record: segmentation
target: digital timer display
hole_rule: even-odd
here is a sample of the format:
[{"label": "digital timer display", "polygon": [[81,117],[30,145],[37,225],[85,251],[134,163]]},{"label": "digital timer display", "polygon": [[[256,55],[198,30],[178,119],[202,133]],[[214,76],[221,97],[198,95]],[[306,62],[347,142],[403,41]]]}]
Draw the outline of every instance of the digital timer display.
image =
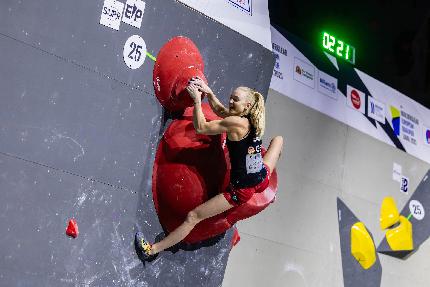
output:
[{"label": "digital timer display", "polygon": [[326,32],[323,32],[322,36],[322,45],[324,49],[324,50],[337,57],[339,57],[351,63],[351,64],[355,64],[355,48],[352,46],[330,34]]}]

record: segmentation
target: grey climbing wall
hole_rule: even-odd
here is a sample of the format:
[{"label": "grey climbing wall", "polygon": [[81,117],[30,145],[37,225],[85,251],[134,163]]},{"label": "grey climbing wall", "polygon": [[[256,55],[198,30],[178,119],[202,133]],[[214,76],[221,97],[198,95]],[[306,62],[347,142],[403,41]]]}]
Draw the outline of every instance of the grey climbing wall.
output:
[{"label": "grey climbing wall", "polygon": [[[104,1],[2,0],[0,4],[0,231],[0,286],[220,286],[230,250],[231,230],[215,242],[187,250],[183,248],[164,252],[154,261],[143,264],[134,253],[133,236],[136,230],[143,230],[151,239],[162,233],[152,202],[151,185],[152,166],[158,141],[165,127],[162,108],[154,97],[152,86],[153,61],[148,57],[139,69],[130,70],[123,61],[123,50],[126,40],[133,35],[140,35],[145,41],[148,52],[155,56],[162,45],[172,37],[182,35],[191,38],[200,50],[206,65],[205,72],[210,84],[224,102],[233,88],[239,85],[246,85],[267,93],[274,61],[270,51],[224,26],[173,0],[147,0],[140,30],[123,22],[118,31],[99,24]],[[76,217],[81,235],[74,240],[65,236],[67,220]]]}]

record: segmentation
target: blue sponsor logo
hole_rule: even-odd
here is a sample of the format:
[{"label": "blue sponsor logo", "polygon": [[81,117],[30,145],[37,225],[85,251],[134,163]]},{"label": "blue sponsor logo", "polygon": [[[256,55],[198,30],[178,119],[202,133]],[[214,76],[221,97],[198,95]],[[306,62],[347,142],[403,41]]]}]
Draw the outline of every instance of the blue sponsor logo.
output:
[{"label": "blue sponsor logo", "polygon": [[382,106],[375,104],[376,103],[372,101],[371,103],[370,101],[370,113],[374,115],[380,117],[378,116],[382,116],[384,109]]},{"label": "blue sponsor logo", "polygon": [[331,92],[331,93],[335,93],[337,88],[335,83],[333,82],[329,82],[325,80],[325,79],[321,77],[320,80],[320,86],[325,89]]}]

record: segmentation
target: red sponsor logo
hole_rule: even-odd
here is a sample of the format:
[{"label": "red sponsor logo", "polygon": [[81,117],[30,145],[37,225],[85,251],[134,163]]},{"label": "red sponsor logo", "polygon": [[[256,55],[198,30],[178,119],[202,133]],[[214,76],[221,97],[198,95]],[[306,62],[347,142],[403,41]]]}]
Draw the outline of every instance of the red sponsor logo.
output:
[{"label": "red sponsor logo", "polygon": [[361,105],[361,99],[359,93],[355,90],[353,89],[351,92],[351,102],[354,108],[356,109],[360,109]]}]

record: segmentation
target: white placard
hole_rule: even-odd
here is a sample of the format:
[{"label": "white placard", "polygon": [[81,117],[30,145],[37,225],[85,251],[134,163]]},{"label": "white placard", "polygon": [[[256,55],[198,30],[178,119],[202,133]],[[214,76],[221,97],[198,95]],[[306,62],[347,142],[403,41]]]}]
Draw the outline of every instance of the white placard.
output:
[{"label": "white placard", "polygon": [[392,179],[400,183],[401,182],[402,172],[402,167],[401,165],[394,162],[393,164]]},{"label": "white placard", "polygon": [[124,5],[123,3],[115,0],[105,0],[103,5],[102,12],[100,19],[100,24],[111,28],[116,30],[120,30],[119,29],[121,22]]},{"label": "white placard", "polygon": [[129,37],[124,46],[123,54],[124,60],[127,66],[132,69],[137,69],[143,64],[146,57],[146,51],[147,53],[145,41],[138,35],[134,35],[130,37]]},{"label": "white placard", "polygon": [[422,204],[417,200],[412,200],[409,202],[409,206],[410,212],[414,218],[418,220],[422,220],[425,216],[425,210]]},{"label": "white placard", "polygon": [[308,64],[301,60],[297,58],[294,58],[294,79],[312,88],[316,87],[315,86],[315,69],[313,65]]},{"label": "white placard", "polygon": [[368,116],[373,119],[376,120],[381,123],[385,123],[385,117],[386,111],[385,104],[379,101],[372,97],[368,97]]},{"label": "white placard", "polygon": [[322,71],[318,71],[318,91],[323,94],[335,100],[337,100],[337,88],[338,80],[335,78],[327,74]]},{"label": "white placard", "polygon": [[408,194],[409,188],[409,178],[403,175],[402,176],[400,182],[400,191],[405,194]]},{"label": "white placard", "polygon": [[347,85],[347,106],[351,108],[362,113],[363,114],[365,114],[365,93],[351,86]]},{"label": "white placard", "polygon": [[123,22],[140,29],[142,21],[145,8],[145,2],[144,2],[140,0],[127,0],[126,4],[125,5],[124,14],[122,20]]}]

